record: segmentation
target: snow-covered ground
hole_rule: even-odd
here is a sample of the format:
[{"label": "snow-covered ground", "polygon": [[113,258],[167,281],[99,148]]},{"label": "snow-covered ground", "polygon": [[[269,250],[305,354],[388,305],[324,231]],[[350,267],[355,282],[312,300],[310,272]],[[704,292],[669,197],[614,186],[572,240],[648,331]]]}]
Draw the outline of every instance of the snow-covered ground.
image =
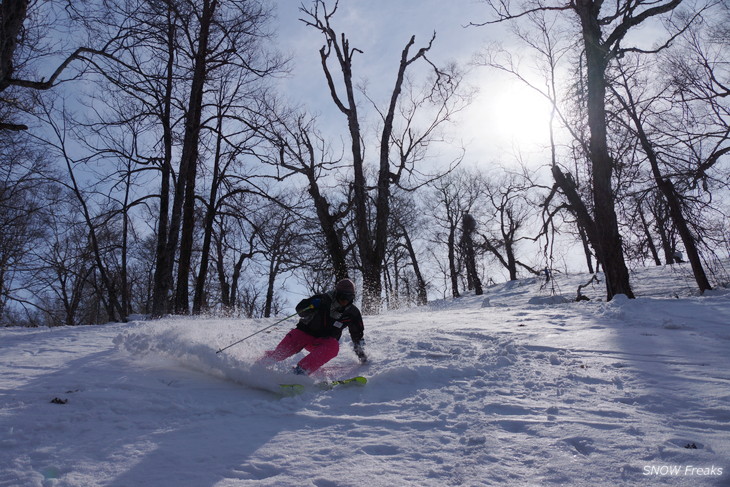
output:
[{"label": "snow-covered ground", "polygon": [[[0,486],[165,486],[174,487],[293,486],[511,486],[730,485],[730,292],[721,290],[694,297],[686,269],[642,269],[632,277],[640,298],[560,304],[527,304],[530,299],[551,294],[535,278],[494,286],[484,296],[434,302],[427,307],[366,317],[366,336],[371,365],[359,366],[345,338],[341,353],[323,371],[330,378],[367,375],[368,385],[321,390],[313,387],[295,398],[277,395],[277,383],[295,380],[286,372],[296,358],[272,370],[261,370],[253,361],[281,338],[293,320],[217,355],[215,351],[276,320],[169,319],[91,327],[0,330]],[[556,290],[571,298],[588,276],[556,276]],[[583,292],[593,297],[603,294],[602,283]]]}]

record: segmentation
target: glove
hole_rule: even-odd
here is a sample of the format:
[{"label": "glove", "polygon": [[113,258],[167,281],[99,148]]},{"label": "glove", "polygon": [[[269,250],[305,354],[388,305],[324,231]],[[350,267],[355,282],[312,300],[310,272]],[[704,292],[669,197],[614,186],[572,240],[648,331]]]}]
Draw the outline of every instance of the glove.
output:
[{"label": "glove", "polygon": [[315,310],[319,307],[321,300],[318,298],[314,298],[309,301],[309,305],[302,308],[298,308],[302,304],[306,302],[306,300],[301,303],[297,307],[297,312],[299,316],[305,319],[311,319],[315,314]]},{"label": "glove", "polygon": [[369,361],[368,360],[367,356],[364,351],[364,344],[365,346],[364,340],[361,340],[353,344],[353,348],[359,359],[361,364],[365,364]]}]

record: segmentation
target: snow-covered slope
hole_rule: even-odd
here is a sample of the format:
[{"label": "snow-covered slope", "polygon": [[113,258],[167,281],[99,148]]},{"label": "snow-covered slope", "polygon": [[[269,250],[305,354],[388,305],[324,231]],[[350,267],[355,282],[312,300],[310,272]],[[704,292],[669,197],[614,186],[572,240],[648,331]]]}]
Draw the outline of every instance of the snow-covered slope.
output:
[{"label": "snow-covered slope", "polygon": [[[694,297],[684,269],[657,268],[642,270],[632,277],[641,298],[559,304],[528,304],[532,298],[550,296],[554,290],[572,299],[589,276],[556,276],[555,287],[534,279],[492,286],[485,295],[435,302],[427,307],[366,317],[366,338],[371,364],[361,367],[344,339],[341,353],[315,380],[364,374],[369,384],[323,391],[312,387],[297,397],[281,397],[277,384],[294,380],[286,371],[296,358],[270,371],[253,365],[263,351],[276,345],[293,320],[217,355],[215,351],[276,320],[169,319],[92,327],[0,330],[0,486],[167,486],[171,487],[296,486],[503,486],[730,485],[730,292],[714,291],[703,297]],[[602,284],[582,292],[595,298],[603,293]]]}]

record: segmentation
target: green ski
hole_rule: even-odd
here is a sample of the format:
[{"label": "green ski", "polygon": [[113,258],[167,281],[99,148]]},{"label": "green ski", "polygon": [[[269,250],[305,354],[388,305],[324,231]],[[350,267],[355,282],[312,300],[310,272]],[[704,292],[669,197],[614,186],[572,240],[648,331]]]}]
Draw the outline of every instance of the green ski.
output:
[{"label": "green ski", "polygon": [[[314,385],[320,389],[327,390],[332,389],[338,386],[349,385],[365,385],[367,382],[367,378],[361,376],[358,376],[347,379],[321,382]],[[281,392],[286,396],[294,396],[305,392],[306,386],[299,384],[280,384]]]},{"label": "green ski", "polygon": [[304,392],[305,390],[305,386],[301,384],[279,384],[281,389],[281,393],[285,396],[295,396]]},{"label": "green ski", "polygon": [[342,380],[338,380],[320,383],[326,388],[332,388],[339,385],[344,385],[348,384],[355,385],[364,385],[367,383],[367,379],[362,376],[358,376],[351,378]]}]

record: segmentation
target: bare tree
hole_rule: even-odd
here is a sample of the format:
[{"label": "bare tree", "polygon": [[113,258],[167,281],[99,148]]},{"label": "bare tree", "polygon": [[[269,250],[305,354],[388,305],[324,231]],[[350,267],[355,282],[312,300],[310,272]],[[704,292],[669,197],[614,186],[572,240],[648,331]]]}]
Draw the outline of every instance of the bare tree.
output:
[{"label": "bare tree", "polygon": [[24,296],[22,290],[35,280],[35,269],[40,267],[34,251],[44,247],[47,240],[51,238],[47,217],[49,208],[53,208],[57,197],[57,191],[52,183],[54,175],[50,168],[49,161],[42,152],[28,143],[25,137],[17,133],[11,133],[0,139],[0,157],[4,161],[0,168],[0,321],[2,321],[10,303],[15,303],[22,308],[32,308],[37,305],[28,301],[28,295]]},{"label": "bare tree", "polygon": [[42,257],[47,271],[39,280],[38,284],[43,285],[41,292],[45,292],[46,301],[45,310],[53,319],[52,325],[63,325],[70,326],[84,324],[82,313],[88,315],[89,307],[93,308],[93,288],[91,284],[92,276],[95,270],[94,259],[84,227],[83,223],[78,222],[82,224],[73,226],[61,223],[65,228],[55,228],[53,234],[54,241]]},{"label": "bare tree", "polygon": [[452,297],[460,297],[459,285],[463,257],[459,243],[458,233],[463,224],[464,213],[475,212],[478,200],[481,194],[481,180],[468,171],[464,170],[457,170],[451,174],[434,182],[428,199],[431,203],[430,211],[435,223],[434,228],[435,232],[432,238],[434,243],[446,246],[446,255],[447,263],[443,268],[448,271]]},{"label": "bare tree", "polygon": [[[207,199],[199,198],[204,201],[205,209],[201,224],[203,239],[193,301],[193,313],[198,315],[202,310],[211,257],[215,219],[229,208],[236,205],[236,198],[245,193],[269,193],[266,189],[254,182],[250,164],[258,162],[256,158],[256,148],[261,142],[256,130],[249,125],[259,125],[249,118],[245,124],[238,123],[242,115],[240,107],[255,102],[249,98],[259,96],[260,90],[252,88],[246,74],[235,68],[220,76],[217,94],[212,104],[208,130],[212,141],[209,159],[212,167],[203,167],[209,188]],[[234,202],[229,206],[229,199]]]},{"label": "bare tree", "polygon": [[502,174],[484,175],[485,181],[482,187],[485,201],[483,205],[485,228],[481,233],[484,247],[493,255],[508,272],[510,280],[517,280],[519,266],[533,274],[538,273],[534,268],[522,262],[518,257],[518,247],[521,242],[534,240],[530,228],[530,220],[536,216],[534,210],[537,206],[530,199],[530,191],[534,187],[527,177],[521,174],[506,172]]},{"label": "bare tree", "polygon": [[43,106],[45,120],[52,137],[44,141],[48,149],[66,166],[66,181],[59,181],[74,197],[78,205],[78,209],[83,217],[89,236],[90,247],[93,254],[100,281],[100,289],[106,296],[104,302],[109,321],[126,320],[126,312],[122,307],[119,298],[118,289],[104,261],[104,252],[101,244],[100,233],[104,231],[103,222],[108,215],[97,215],[95,206],[88,195],[94,191],[86,191],[78,178],[75,166],[83,161],[73,157],[69,148],[70,138],[69,118],[64,109],[56,110],[52,104],[47,104]]},{"label": "bare tree", "polygon": [[[89,46],[79,47],[71,52],[64,52],[58,46],[60,37],[70,37],[68,31],[73,30],[71,18],[78,14],[78,10],[86,2],[76,2],[72,7],[69,1],[68,9],[64,9],[56,2],[32,2],[28,0],[5,0],[0,3],[0,131],[18,131],[27,130],[28,126],[15,120],[11,114],[21,111],[28,111],[34,104],[32,97],[35,92],[51,89],[60,82],[60,78],[74,60],[78,60],[91,53],[102,52]],[[48,59],[53,59],[55,69],[49,76],[38,79],[35,71],[48,64]],[[55,59],[60,56],[65,59],[59,62]]]},{"label": "bare tree", "polygon": [[651,101],[646,102],[636,97],[629,85],[626,71],[622,69],[621,94],[614,88],[614,93],[633,123],[637,138],[650,166],[653,177],[656,184],[667,203],[672,220],[677,229],[682,240],[694,273],[695,279],[701,292],[712,289],[701,261],[697,246],[697,238],[691,231],[682,207],[681,196],[671,178],[665,176],[660,166],[662,157],[656,149],[656,145],[645,128],[645,122],[643,113],[651,112]]},{"label": "bare tree", "polygon": [[635,204],[635,214],[634,221],[639,224],[631,225],[635,230],[643,236],[639,250],[643,255],[643,247],[645,246],[650,253],[653,261],[656,266],[662,265],[661,262],[657,245],[656,245],[651,225],[646,215],[645,204],[640,198]]},{"label": "bare tree", "polygon": [[[392,235],[390,239],[393,247],[390,252],[395,253],[400,251],[404,252],[409,263],[415,283],[415,289],[408,288],[407,294],[410,299],[411,293],[415,294],[414,302],[418,305],[424,305],[428,303],[427,290],[428,286],[422,270],[422,264],[418,256],[415,239],[423,235],[423,230],[428,225],[422,213],[423,208],[419,207],[410,193],[398,192],[395,196],[393,211],[391,215],[391,229]],[[397,294],[400,276],[398,269],[394,269],[396,284],[391,291]],[[408,285],[410,279],[404,279]],[[402,266],[405,270],[406,263]]]},{"label": "bare tree", "polygon": [[243,72],[260,79],[282,70],[282,60],[264,51],[263,40],[269,36],[263,27],[271,14],[263,5],[239,0],[204,0],[200,9],[196,2],[190,3],[191,14],[199,20],[195,34],[196,43],[191,47],[192,61],[192,75],[185,121],[185,133],[182,146],[178,184],[173,205],[169,246],[177,237],[172,235],[176,222],[177,210],[182,204],[182,224],[180,240],[180,253],[178,263],[177,288],[175,295],[175,312],[186,313],[189,308],[189,289],[190,263],[193,247],[193,234],[195,223],[196,180],[203,109],[203,98],[207,84],[225,67],[235,66]]},{"label": "bare tree", "polygon": [[[298,178],[303,179],[316,216],[316,224],[319,230],[316,234],[323,237],[325,250],[330,262],[327,266],[333,272],[336,279],[340,280],[350,275],[347,260],[349,249],[343,237],[347,223],[346,218],[352,207],[341,192],[334,191],[331,187],[337,188],[338,173],[344,166],[341,158],[336,156],[323,135],[316,129],[316,119],[304,113],[279,107],[274,100],[270,100],[265,109],[267,122],[261,132],[273,149],[262,156],[262,161],[277,167],[276,178],[279,181]],[[304,222],[310,219],[300,211],[290,206],[290,210],[298,213],[298,221]],[[286,206],[288,202],[278,202]],[[311,225],[301,225],[306,228]]]},{"label": "bare tree", "polygon": [[[448,119],[449,107],[458,88],[458,76],[438,68],[428,60],[427,55],[433,45],[435,34],[426,45],[415,50],[415,36],[411,37],[403,48],[388,102],[382,110],[378,110],[382,121],[379,134],[379,146],[374,183],[369,183],[367,178],[363,146],[364,136],[362,129],[353,71],[355,57],[363,52],[352,46],[346,34],[338,34],[331,24],[338,7],[338,2],[329,10],[324,0],[315,0],[313,8],[301,7],[305,24],[321,32],[326,42],[320,50],[321,63],[333,103],[346,118],[349,135],[352,175],[353,206],[359,258],[363,280],[363,310],[367,313],[379,312],[382,289],[382,269],[387,247],[392,185],[404,183],[400,178],[412,172],[412,165],[421,155],[420,151],[429,144],[435,126],[425,129],[421,135],[417,135],[410,121],[414,115],[406,115],[405,120],[407,139],[396,137],[396,119],[407,73],[417,63],[426,63],[433,68],[433,76],[430,82],[429,99],[442,108],[433,119],[440,123]],[[400,140],[403,144],[395,144],[399,151],[399,157],[390,156],[395,140]]]},{"label": "bare tree", "polygon": [[[702,17],[702,22],[694,22],[681,38],[666,52],[661,66],[671,98],[678,108],[671,117],[662,117],[658,128],[675,143],[674,151],[661,151],[662,161],[670,171],[669,175],[674,181],[676,190],[681,194],[684,210],[692,209],[692,215],[687,218],[693,233],[701,239],[697,242],[701,249],[703,260],[707,261],[715,250],[727,245],[725,236],[716,229],[726,227],[727,212],[719,208],[717,194],[728,189],[730,184],[726,176],[730,151],[730,63],[729,54],[730,40],[727,23],[730,18],[730,6],[725,2],[718,2],[710,12]],[[684,19],[680,17],[674,28],[682,29]]]},{"label": "bare tree", "polygon": [[257,225],[259,229],[259,240],[262,247],[262,255],[266,264],[266,293],[263,308],[263,317],[269,317],[276,311],[275,307],[276,303],[275,288],[277,280],[283,274],[299,268],[298,261],[295,256],[303,239],[296,230],[297,215],[276,204],[270,204],[268,208],[259,215]]},{"label": "bare tree", "polygon": [[464,256],[467,274],[467,287],[469,290],[474,289],[476,295],[482,295],[483,291],[482,284],[478,274],[476,260],[476,254],[474,242],[474,236],[477,230],[477,221],[468,211],[464,211],[462,222],[462,236],[460,242]]},{"label": "bare tree", "polygon": [[615,202],[616,195],[613,182],[620,152],[611,152],[606,111],[607,90],[611,83],[606,73],[613,62],[630,52],[656,52],[667,45],[677,35],[670,35],[665,43],[650,51],[628,45],[628,35],[648,20],[665,16],[678,7],[682,0],[650,1],[620,1],[610,6],[601,0],[580,0],[568,3],[556,2],[532,2],[517,10],[513,10],[510,2],[497,2],[486,0],[495,18],[491,21],[481,25],[518,19],[537,12],[550,12],[574,16],[579,21],[583,67],[581,71],[581,85],[584,89],[587,114],[587,125],[590,132],[585,148],[591,164],[591,182],[592,208],[588,208],[579,195],[574,181],[555,164],[552,169],[555,181],[565,194],[592,244],[598,258],[604,269],[608,300],[618,293],[633,297],[627,268],[623,255]]},{"label": "bare tree", "polygon": [[[271,13],[264,4],[235,0],[207,0],[200,2],[185,0],[164,0],[160,2],[145,0],[118,0],[104,3],[108,15],[98,20],[101,35],[109,38],[104,56],[88,60],[94,69],[128,98],[135,100],[142,108],[137,116],[160,136],[156,139],[151,137],[140,150],[149,163],[160,168],[160,215],[157,231],[158,241],[152,311],[155,316],[173,310],[183,313],[188,311],[197,212],[196,205],[202,166],[216,157],[215,141],[223,140],[229,145],[239,142],[229,127],[233,118],[242,119],[254,112],[246,99],[258,90],[257,83],[282,69],[283,61],[265,42],[271,35],[266,26]],[[222,118],[215,113],[216,106],[222,107],[227,122],[215,124]],[[211,226],[209,217],[204,226],[204,232],[210,233]]]},{"label": "bare tree", "polygon": [[241,306],[240,282],[246,266],[262,250],[257,248],[258,231],[255,226],[251,224],[246,215],[246,209],[251,210],[255,204],[249,199],[250,195],[238,195],[236,205],[229,201],[225,212],[220,213],[216,219],[216,227],[213,235],[215,250],[215,265],[220,294],[220,301],[224,312],[233,312]]}]

